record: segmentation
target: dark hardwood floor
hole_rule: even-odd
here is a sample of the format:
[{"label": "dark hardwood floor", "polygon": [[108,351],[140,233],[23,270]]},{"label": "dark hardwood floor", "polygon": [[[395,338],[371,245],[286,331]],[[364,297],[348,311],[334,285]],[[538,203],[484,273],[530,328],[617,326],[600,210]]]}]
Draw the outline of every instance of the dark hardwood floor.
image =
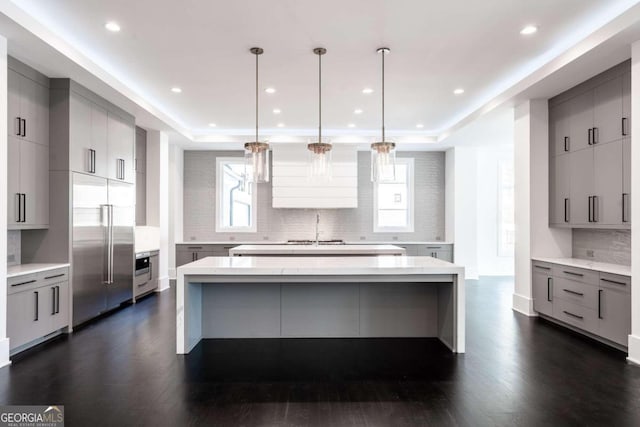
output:
[{"label": "dark hardwood floor", "polygon": [[64,404],[68,426],[185,426],[189,425],[244,426],[410,426],[640,426],[640,368],[626,363],[624,354],[541,320],[521,316],[511,311],[512,284],[510,279],[485,279],[467,284],[467,354],[454,356],[435,339],[407,339],[215,340],[203,342],[187,357],[175,356],[175,291],[152,296],[86,326],[69,336],[63,336],[15,357],[11,366],[0,370],[0,404]]}]

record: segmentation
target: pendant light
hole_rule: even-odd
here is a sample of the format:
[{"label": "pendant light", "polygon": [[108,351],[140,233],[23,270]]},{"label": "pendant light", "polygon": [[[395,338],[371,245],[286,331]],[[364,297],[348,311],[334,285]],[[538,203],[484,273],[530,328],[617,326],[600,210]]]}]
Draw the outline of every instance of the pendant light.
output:
[{"label": "pendant light", "polygon": [[265,183],[269,181],[269,144],[265,142],[260,142],[258,134],[259,91],[258,68],[258,57],[263,53],[263,49],[258,47],[253,47],[249,51],[255,55],[255,80],[256,84],[255,105],[255,137],[254,141],[245,143],[244,147],[245,151],[245,177],[248,182],[261,183]]},{"label": "pendant light", "polygon": [[382,58],[382,141],[371,143],[371,181],[376,182],[395,181],[395,143],[386,140],[385,135],[385,55],[391,51],[388,47],[378,48],[377,52],[381,54]]},{"label": "pendant light", "polygon": [[332,144],[322,141],[322,77],[321,58],[326,52],[326,48],[316,48],[312,51],[318,56],[319,66],[318,70],[319,78],[319,84],[318,88],[319,92],[319,117],[318,138],[317,142],[309,143],[307,147],[310,153],[309,156],[310,163],[309,174],[311,178],[323,180],[327,180],[331,178],[331,154]]}]

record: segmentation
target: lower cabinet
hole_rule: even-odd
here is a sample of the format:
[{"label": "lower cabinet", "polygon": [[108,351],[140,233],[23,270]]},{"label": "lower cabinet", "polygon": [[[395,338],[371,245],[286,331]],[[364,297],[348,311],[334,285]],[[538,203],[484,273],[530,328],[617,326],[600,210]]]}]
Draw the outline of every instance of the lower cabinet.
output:
[{"label": "lower cabinet", "polygon": [[229,250],[238,245],[212,244],[193,245],[191,244],[178,244],[176,247],[176,267],[196,261],[211,256],[229,256]]},{"label": "lower cabinet", "polygon": [[7,331],[10,339],[10,348],[13,352],[27,348],[29,343],[37,343],[40,339],[69,326],[69,299],[68,268],[63,270],[58,270],[9,278],[8,285]]},{"label": "lower cabinet", "polygon": [[603,272],[597,272],[559,265],[534,261],[532,265],[533,308],[539,313],[619,345],[627,347],[629,335],[631,331],[631,311],[630,278]]},{"label": "lower cabinet", "polygon": [[159,282],[159,255],[157,251],[151,253],[149,259],[149,273],[134,277],[134,298],[144,295],[158,288]]}]

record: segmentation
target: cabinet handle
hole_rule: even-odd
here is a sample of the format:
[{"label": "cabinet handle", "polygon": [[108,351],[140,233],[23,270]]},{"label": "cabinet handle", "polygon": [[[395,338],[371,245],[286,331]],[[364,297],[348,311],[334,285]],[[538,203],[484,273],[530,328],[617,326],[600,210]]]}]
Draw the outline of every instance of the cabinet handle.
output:
[{"label": "cabinet handle", "polygon": [[56,314],[60,312],[60,286],[56,286]]},{"label": "cabinet handle", "polygon": [[549,267],[538,265],[536,265],[533,267],[545,270],[551,270],[551,268]]},{"label": "cabinet handle", "polygon": [[39,314],[38,316],[39,308],[39,294],[36,290],[34,293],[35,297],[35,316],[34,321],[38,321],[39,319]]},{"label": "cabinet handle", "polygon": [[47,276],[46,275],[45,280],[47,280],[51,279],[65,276],[65,273],[60,273],[62,274],[59,274],[51,276]]},{"label": "cabinet handle", "polygon": [[582,293],[567,289],[563,289],[564,292],[579,296],[584,296],[584,293]]},{"label": "cabinet handle", "polygon": [[569,144],[568,146],[569,141],[569,137],[565,136],[564,139],[564,151],[567,152],[569,151]]},{"label": "cabinet handle", "polygon": [[17,199],[17,217],[16,222],[21,222],[22,215],[21,200],[21,193],[16,193]]},{"label": "cabinet handle", "polygon": [[569,316],[582,320],[585,317],[577,315],[567,311],[563,310],[563,314],[564,313]]},{"label": "cabinet handle", "polygon": [[149,262],[149,280],[153,279],[152,278],[152,270],[153,266],[152,262]]},{"label": "cabinet handle", "polygon": [[17,122],[17,127],[16,136],[22,136],[22,121],[20,117],[18,117],[16,118]]},{"label": "cabinet handle", "polygon": [[96,151],[93,149],[89,149],[89,172],[92,173],[96,173],[96,166],[95,162],[96,158]]},{"label": "cabinet handle", "polygon": [[551,296],[551,292],[552,280],[553,280],[550,276],[547,280],[547,301],[551,302],[552,301]]},{"label": "cabinet handle", "polygon": [[592,217],[592,196],[589,196],[588,199],[588,222],[593,222]]},{"label": "cabinet handle", "polygon": [[621,121],[621,124],[622,136],[628,136],[627,127],[627,118],[625,117],[623,117]]},{"label": "cabinet handle", "polygon": [[195,250],[199,249],[203,249],[203,247],[201,246],[189,246],[188,249]]},{"label": "cabinet handle", "polygon": [[592,131],[592,145],[594,145],[598,143],[598,141],[599,129],[596,127],[594,127]]},{"label": "cabinet handle", "polygon": [[22,221],[20,222],[26,223],[26,194],[24,193],[22,193]]},{"label": "cabinet handle", "polygon": [[597,222],[599,221],[599,217],[598,212],[599,211],[598,206],[598,196],[592,196],[592,206],[593,204],[592,213],[593,222]]},{"label": "cabinet handle", "polygon": [[627,286],[627,283],[612,280],[608,279],[603,278],[599,279],[603,282],[614,284],[622,286]]},{"label": "cabinet handle", "polygon": [[564,201],[564,219],[565,223],[568,223],[569,221],[569,198],[565,198]]},{"label": "cabinet handle", "polygon": [[622,222],[628,222],[627,213],[627,199],[629,195],[628,193],[623,193],[622,196]]},{"label": "cabinet handle", "polygon": [[52,292],[52,310],[51,314],[54,315],[56,314],[56,287],[53,287],[51,288]]},{"label": "cabinet handle", "polygon": [[579,277],[583,277],[584,275],[584,274],[572,272],[570,271],[563,271],[563,273],[570,275],[576,276]]},{"label": "cabinet handle", "polygon": [[592,139],[593,134],[593,130],[594,129],[590,128],[588,130],[588,145],[592,145],[593,144]]},{"label": "cabinet handle", "polygon": [[24,282],[13,284],[12,283],[11,287],[15,287],[24,285],[34,283],[36,282],[35,278],[34,280],[31,280]]},{"label": "cabinet handle", "polygon": [[603,319],[601,312],[601,298],[603,290],[598,290],[598,319]]}]

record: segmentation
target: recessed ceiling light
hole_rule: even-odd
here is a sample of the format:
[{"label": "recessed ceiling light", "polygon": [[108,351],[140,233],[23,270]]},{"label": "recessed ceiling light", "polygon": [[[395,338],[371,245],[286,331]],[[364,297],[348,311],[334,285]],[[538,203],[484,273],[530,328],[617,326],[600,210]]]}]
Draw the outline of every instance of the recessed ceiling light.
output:
[{"label": "recessed ceiling light", "polygon": [[359,109],[355,109],[354,112],[354,114],[360,114],[364,111],[363,110],[358,108]]},{"label": "recessed ceiling light", "polygon": [[271,94],[275,93],[276,91],[276,89],[272,87],[269,87],[265,89],[265,92]]},{"label": "recessed ceiling light", "polygon": [[105,24],[105,28],[110,31],[113,32],[119,32],[121,29],[120,25],[116,22],[114,21],[110,21]]},{"label": "recessed ceiling light", "polygon": [[416,127],[417,128],[422,129],[420,128],[424,128],[424,125],[422,124],[417,124]]},{"label": "recessed ceiling light", "polygon": [[520,34],[525,35],[530,35],[536,33],[538,29],[537,26],[533,25],[526,25],[520,32]]},{"label": "recessed ceiling light", "polygon": [[374,92],[373,89],[369,88],[364,88],[362,91],[363,94],[370,94]]},{"label": "recessed ceiling light", "polygon": [[281,112],[281,110],[277,108],[275,108],[274,110],[273,108],[273,113],[276,114],[280,114]]},{"label": "recessed ceiling light", "polygon": [[209,123],[208,126],[211,127],[215,127],[218,126],[214,123]]},{"label": "recessed ceiling light", "polygon": [[466,91],[462,88],[458,88],[453,91],[453,93],[456,95],[460,95],[464,93]]},{"label": "recessed ceiling light", "polygon": [[285,124],[283,123],[279,123],[278,122],[277,127],[281,128],[285,126]]},{"label": "recessed ceiling light", "polygon": [[353,123],[351,123],[347,125],[349,126],[347,127],[351,128],[355,128],[357,126]]},{"label": "recessed ceiling light", "polygon": [[172,92],[177,93],[181,93],[182,91],[183,90],[179,87],[172,87],[171,90]]}]

